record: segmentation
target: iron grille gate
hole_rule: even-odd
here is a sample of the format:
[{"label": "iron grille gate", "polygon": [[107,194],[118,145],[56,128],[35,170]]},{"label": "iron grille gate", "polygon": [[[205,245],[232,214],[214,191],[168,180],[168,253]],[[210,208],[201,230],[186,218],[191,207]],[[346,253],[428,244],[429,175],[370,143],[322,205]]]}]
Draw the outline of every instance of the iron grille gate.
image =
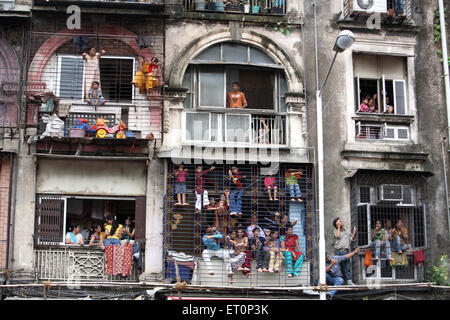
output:
[{"label": "iron grille gate", "polygon": [[[270,201],[264,187],[264,175],[260,174],[262,166],[253,164],[237,165],[241,174],[246,176],[243,186],[244,192],[242,199],[242,217],[231,216],[225,195],[230,191],[229,172],[231,165],[214,164],[215,169],[204,175],[205,185],[210,203],[207,207],[202,206],[200,210],[195,209],[195,172],[196,164],[185,164],[184,167],[188,170],[186,182],[187,189],[186,198],[187,206],[174,205],[178,202],[175,186],[175,176],[174,172],[178,165],[170,161],[168,165],[167,186],[164,207],[164,263],[165,279],[169,281],[176,278],[175,260],[177,260],[177,265],[181,279],[194,283],[222,285],[229,285],[223,261],[212,259],[213,267],[220,272],[214,277],[208,276],[202,256],[203,246],[202,239],[207,225],[215,225],[222,234],[227,235],[239,228],[246,229],[252,216],[257,216],[259,228],[268,228],[276,212],[283,216],[287,215],[291,221],[298,219],[297,223],[294,227],[294,233],[298,235],[300,248],[305,257],[301,275],[293,279],[288,279],[284,268],[278,273],[260,273],[254,270],[256,265],[255,251],[249,248],[253,269],[249,278],[244,277],[240,278],[241,272],[235,272],[235,285],[278,286],[305,284],[310,284],[311,268],[314,257],[314,196],[313,167],[308,165],[287,165],[281,164],[275,176],[278,189],[278,201]],[[292,202],[286,186],[286,173],[289,168],[298,168],[303,170],[303,174],[299,180],[302,202]],[[211,165],[202,163],[202,171],[210,169]],[[285,225],[282,223],[277,231],[284,234]]]},{"label": "iron grille gate", "polygon": [[[416,281],[424,278],[423,268],[415,265],[412,251],[424,250],[427,257],[428,253],[427,235],[429,226],[426,222],[428,218],[426,210],[427,198],[427,186],[426,179],[420,175],[394,172],[390,173],[363,172],[356,173],[351,182],[351,216],[352,226],[358,226],[356,245],[365,248],[360,255],[358,263],[353,264],[353,274],[360,276],[362,280],[367,281]],[[364,254],[371,243],[371,232],[374,228],[377,221],[381,222],[383,228],[389,228],[389,223],[393,229],[400,219],[403,223],[408,232],[406,264],[392,267],[387,259],[386,248],[382,246],[379,264],[375,260],[375,249],[371,247],[374,270],[369,269],[364,267]],[[398,193],[397,197],[386,197],[383,193],[391,188],[397,190],[401,187],[403,191]],[[391,251],[394,251],[392,241],[390,241]]]},{"label": "iron grille gate", "polygon": [[35,229],[34,235],[36,244],[57,245],[64,242],[65,226],[65,199],[60,195],[53,195],[48,194],[44,195],[37,195],[36,204]]}]

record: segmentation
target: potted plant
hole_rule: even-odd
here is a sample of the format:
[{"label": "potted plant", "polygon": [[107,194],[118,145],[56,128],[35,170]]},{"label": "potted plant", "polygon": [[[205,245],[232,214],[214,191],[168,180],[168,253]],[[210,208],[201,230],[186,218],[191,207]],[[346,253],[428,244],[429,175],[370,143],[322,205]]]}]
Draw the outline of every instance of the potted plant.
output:
[{"label": "potted plant", "polygon": [[206,6],[206,0],[195,0],[194,2],[194,6],[195,10],[205,10]]}]

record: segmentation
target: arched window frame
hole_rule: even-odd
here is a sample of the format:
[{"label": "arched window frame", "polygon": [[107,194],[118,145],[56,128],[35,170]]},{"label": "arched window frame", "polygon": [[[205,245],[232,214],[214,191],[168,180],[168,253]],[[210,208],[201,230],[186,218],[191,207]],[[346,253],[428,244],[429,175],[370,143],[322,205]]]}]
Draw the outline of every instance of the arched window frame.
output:
[{"label": "arched window frame", "polygon": [[[212,46],[204,50],[191,60],[183,78],[183,87],[188,89],[187,97],[184,102],[185,109],[190,110],[229,110],[226,107],[226,93],[229,91],[227,77],[230,73],[230,69],[250,70],[248,69],[272,72],[273,94],[273,108],[270,109],[266,108],[262,109],[250,105],[246,110],[251,111],[258,111],[266,113],[287,113],[286,105],[284,95],[288,90],[287,81],[285,77],[285,69],[282,65],[278,64],[268,55],[260,49],[250,45],[235,44],[230,42],[224,42],[219,44]],[[224,89],[223,94],[223,105],[212,106],[202,103],[200,83],[201,79],[201,69],[206,66],[218,66],[224,69],[223,76]],[[227,45],[236,46],[240,48],[245,48],[246,56],[245,61],[229,61],[226,56],[225,51]],[[268,59],[264,62],[255,62],[251,54],[256,52],[263,55]],[[215,58],[204,58],[205,54],[218,48],[219,51]]]}]

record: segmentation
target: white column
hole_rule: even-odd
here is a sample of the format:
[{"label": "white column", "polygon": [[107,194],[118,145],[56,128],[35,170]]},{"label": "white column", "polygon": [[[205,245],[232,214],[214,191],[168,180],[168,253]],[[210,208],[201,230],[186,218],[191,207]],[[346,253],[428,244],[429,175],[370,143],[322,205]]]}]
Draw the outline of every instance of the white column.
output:
[{"label": "white column", "polygon": [[164,240],[163,236],[164,224],[164,214],[163,210],[164,206],[165,182],[165,160],[160,159],[149,161],[147,180],[146,220],[146,232],[144,278],[149,281],[162,280],[163,264],[163,244]]}]

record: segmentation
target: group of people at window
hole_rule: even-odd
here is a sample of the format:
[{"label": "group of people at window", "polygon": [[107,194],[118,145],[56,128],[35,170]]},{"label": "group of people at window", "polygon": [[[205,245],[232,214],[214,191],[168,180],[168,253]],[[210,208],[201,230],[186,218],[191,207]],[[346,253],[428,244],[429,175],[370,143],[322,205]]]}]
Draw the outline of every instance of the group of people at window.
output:
[{"label": "group of people at window", "polygon": [[65,240],[65,244],[78,245],[87,245],[91,247],[99,247],[104,250],[107,245],[111,245],[134,244],[135,229],[129,216],[124,221],[124,225],[120,224],[118,220],[111,215],[108,215],[103,224],[92,223],[91,220],[87,222],[85,227],[82,231],[79,224],[74,224],[69,227],[69,231],[66,233]]},{"label": "group of people at window", "polygon": [[[344,228],[344,224],[340,218],[333,219],[333,224],[336,230],[333,235],[334,243],[334,255],[330,255],[326,252],[326,280],[327,284],[337,286],[343,285],[346,279],[347,285],[353,285],[350,269],[350,258],[355,254],[359,253],[360,249],[365,249],[369,250],[375,247],[375,260],[377,264],[380,259],[381,250],[384,246],[386,256],[389,261],[393,260],[391,252],[395,252],[399,254],[409,249],[408,240],[408,231],[405,227],[401,219],[397,220],[395,228],[391,228],[391,220],[386,220],[384,228],[382,222],[379,220],[376,221],[375,226],[371,231],[370,243],[368,245],[359,247],[352,251],[352,242],[356,241],[356,237],[357,227],[355,226],[351,232]],[[329,297],[332,298],[337,291],[329,291]]]},{"label": "group of people at window", "polygon": [[293,232],[293,228],[297,221],[290,222],[288,215],[284,215],[280,218],[280,213],[276,213],[273,219],[266,218],[259,226],[257,215],[252,215],[250,224],[245,229],[241,224],[227,232],[220,232],[215,225],[208,225],[202,238],[204,249],[202,253],[202,257],[206,265],[209,275],[214,276],[214,269],[212,268],[211,257],[217,257],[223,259],[225,264],[225,269],[232,285],[233,282],[233,276],[235,272],[241,272],[248,278],[251,273],[251,264],[252,260],[256,262],[256,268],[257,272],[279,273],[282,261],[284,261],[286,272],[288,278],[293,278],[300,275],[303,263],[305,257],[300,248],[298,235]]},{"label": "group of people at window", "polygon": [[[378,107],[378,97],[377,93],[372,95],[368,95],[364,96],[358,110],[358,112],[365,113],[380,113]],[[394,114],[394,107],[391,103],[391,99],[386,94],[385,98],[384,109],[383,113],[386,114]]]},{"label": "group of people at window", "polygon": [[[107,52],[103,49],[98,52],[94,46],[88,50],[88,52],[83,52],[82,57],[84,61],[84,83],[85,89],[84,96],[84,100],[91,105],[103,105],[106,101],[103,95],[100,83],[100,58]],[[158,59],[155,55],[148,62],[143,56],[139,55],[137,59],[137,71],[131,84],[139,89],[139,93],[143,94],[161,85],[157,75],[157,71],[160,65]]]},{"label": "group of people at window", "polygon": [[[237,166],[232,166],[226,178],[229,182],[229,187],[220,198],[219,208],[229,212],[230,216],[242,217],[242,201],[245,189],[249,187],[244,187],[247,176],[241,173]],[[195,209],[201,212],[202,208],[207,209],[211,204],[205,184],[207,179],[205,175],[215,170],[215,166],[211,166],[209,169],[203,170],[203,165],[198,165],[194,173],[195,177],[195,185],[194,189],[196,200]],[[177,197],[177,201],[174,206],[189,206],[190,204],[186,202],[187,188],[187,178],[189,174],[189,170],[181,163],[174,172],[175,181],[174,186],[174,191]],[[301,195],[301,190],[299,184],[299,180],[303,174],[303,169],[288,169],[286,173],[285,182],[287,191],[291,202],[302,202]],[[273,170],[268,170],[267,174],[259,178],[264,181],[264,190],[267,194],[270,201],[278,201],[279,189],[279,182],[274,174]]]}]

